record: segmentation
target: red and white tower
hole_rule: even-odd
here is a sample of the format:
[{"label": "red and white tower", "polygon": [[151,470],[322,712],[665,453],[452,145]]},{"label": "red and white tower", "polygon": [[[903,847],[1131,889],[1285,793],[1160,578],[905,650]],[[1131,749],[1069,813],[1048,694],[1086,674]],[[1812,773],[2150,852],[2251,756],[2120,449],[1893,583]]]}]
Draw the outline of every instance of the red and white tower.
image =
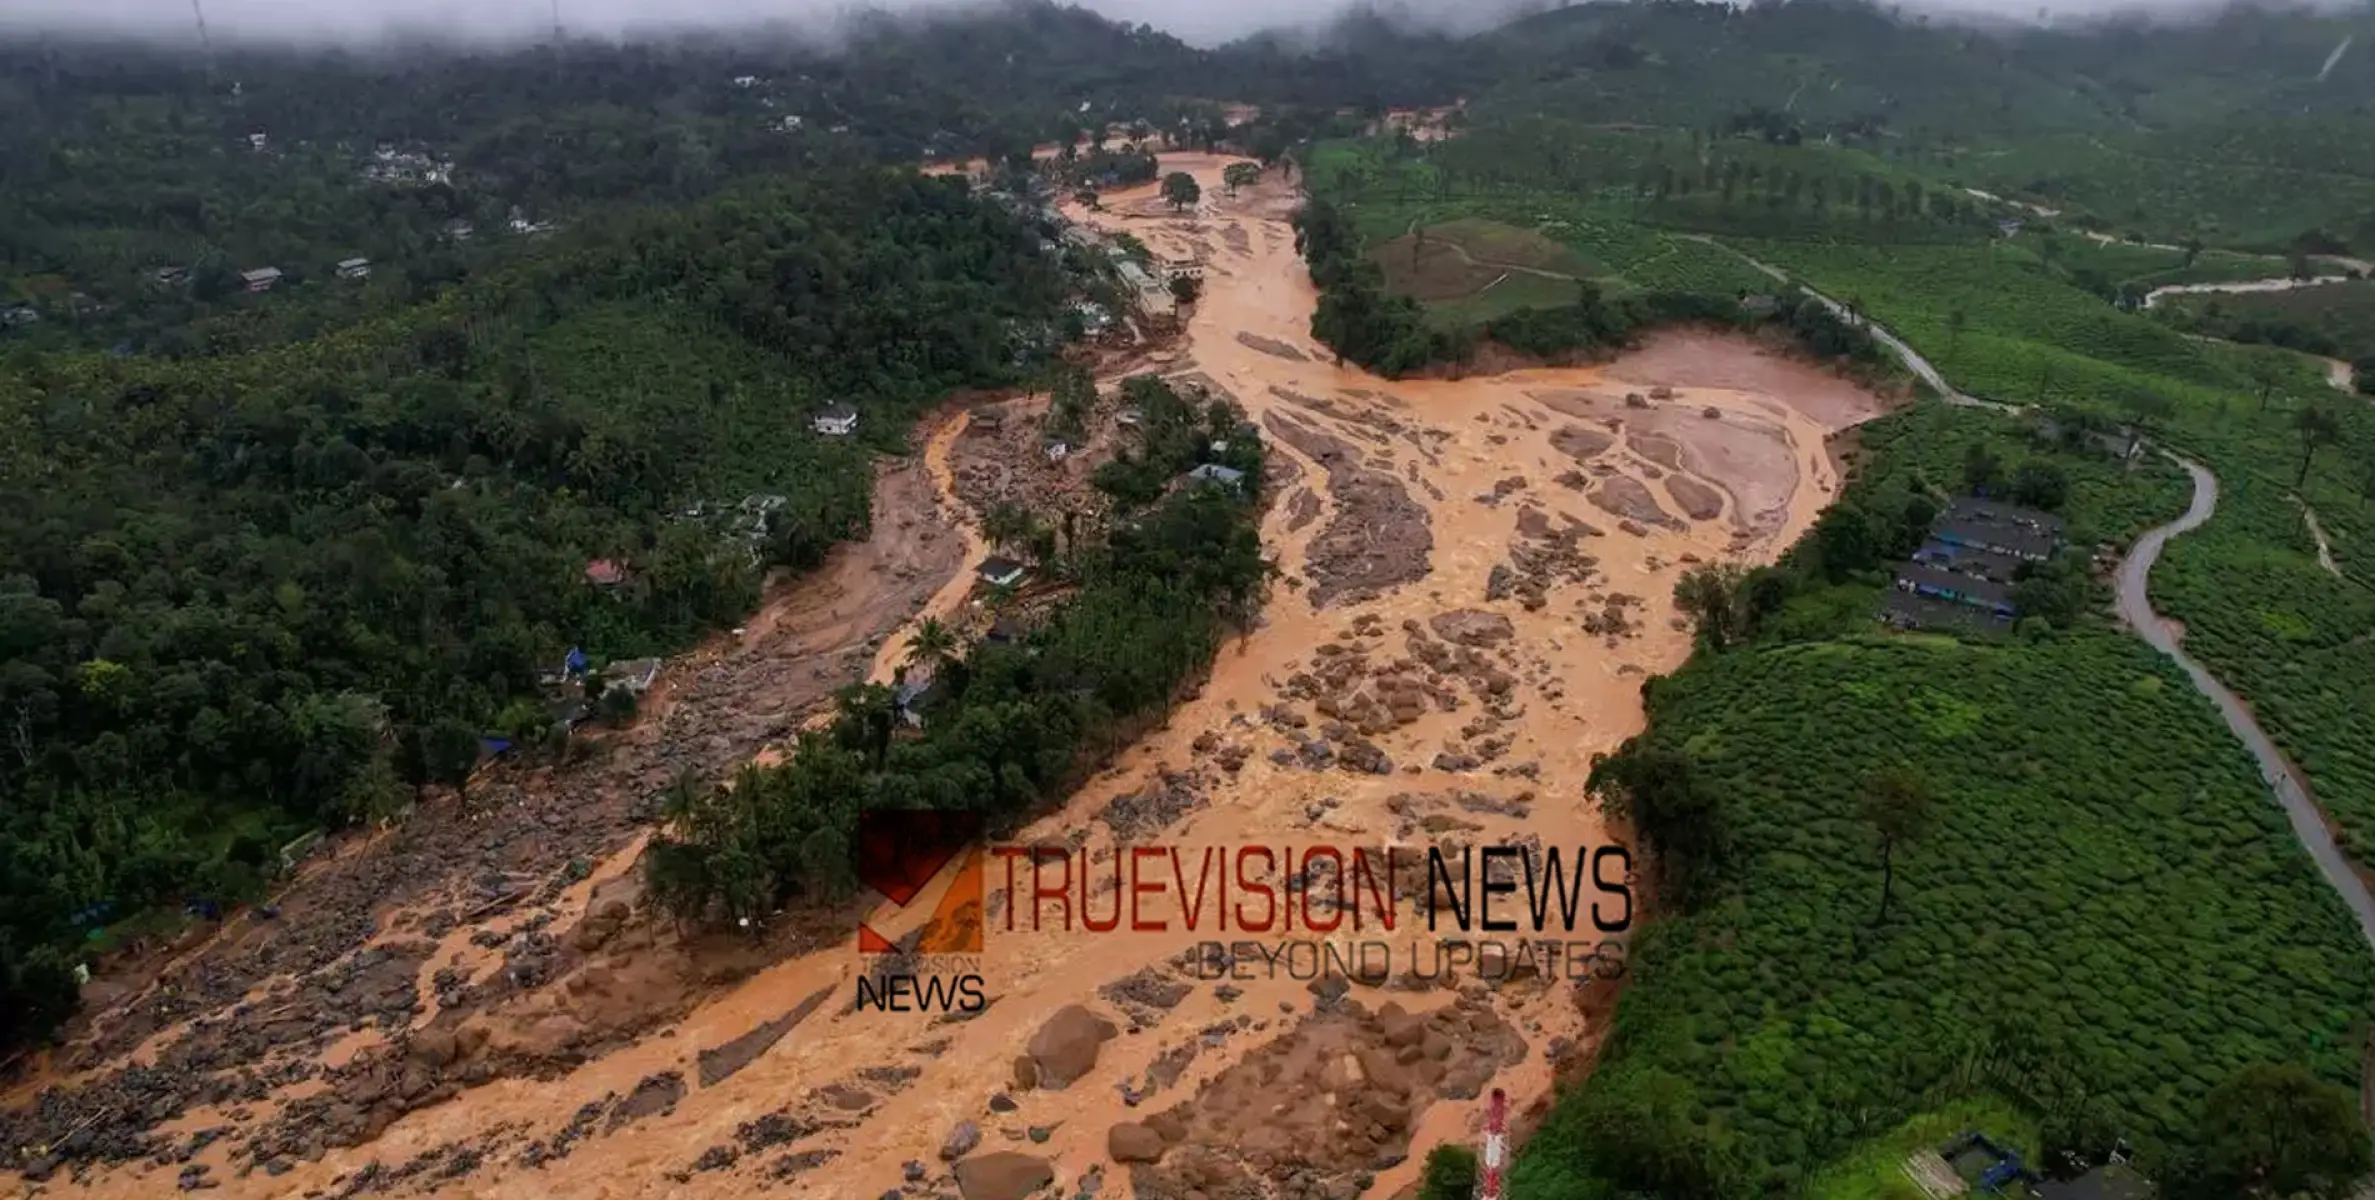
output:
[{"label": "red and white tower", "polygon": [[1506,1133],[1507,1099],[1504,1089],[1494,1088],[1490,1095],[1482,1160],[1482,1177],[1477,1200],[1502,1200],[1502,1175],[1506,1159]]}]

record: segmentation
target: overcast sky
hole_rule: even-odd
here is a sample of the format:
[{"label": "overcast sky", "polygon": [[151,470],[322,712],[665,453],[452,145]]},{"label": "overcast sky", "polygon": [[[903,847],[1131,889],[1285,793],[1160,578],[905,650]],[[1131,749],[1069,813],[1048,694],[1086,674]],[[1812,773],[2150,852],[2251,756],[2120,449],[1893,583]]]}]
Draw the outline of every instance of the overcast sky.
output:
[{"label": "overcast sky", "polygon": [[[197,0],[216,39],[365,43],[396,33],[491,40],[541,37],[552,25],[552,0]],[[560,0],[562,22],[572,33],[610,35],[642,28],[693,25],[724,28],[761,22],[823,25],[850,6],[846,0]],[[1193,43],[1208,45],[1262,29],[1319,22],[1345,8],[1349,0],[1077,0],[1115,19],[1152,24]],[[192,0],[0,0],[0,28],[114,32],[177,39],[193,36]],[[1405,0],[1398,6],[1429,23],[1475,27],[1522,5],[1542,6],[1545,0]],[[1998,12],[2022,18],[2035,13],[2035,0],[1909,0],[1907,8]],[[2051,7],[2061,16],[2114,8],[2166,8],[2202,0],[2060,0]],[[877,0],[876,6],[896,10],[950,7],[968,0]]]}]

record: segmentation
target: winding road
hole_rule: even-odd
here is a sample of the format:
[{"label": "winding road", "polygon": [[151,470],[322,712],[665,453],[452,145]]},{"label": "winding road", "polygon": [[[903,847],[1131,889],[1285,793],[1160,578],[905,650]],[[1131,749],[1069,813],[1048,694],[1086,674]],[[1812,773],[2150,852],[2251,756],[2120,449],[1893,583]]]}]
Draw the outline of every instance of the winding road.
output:
[{"label": "winding road", "polygon": [[2152,609],[2148,591],[2149,574],[2170,539],[2206,524],[2215,511],[2219,489],[2216,477],[2199,464],[2169,454],[2190,475],[2194,490],[2185,514],[2142,535],[2119,567],[2114,585],[2118,614],[2149,644],[2181,665],[2197,690],[2213,702],[2228,726],[2258,761],[2263,778],[2286,813],[2295,834],[2329,884],[2351,910],[2367,943],[2375,949],[2375,897],[2336,843],[2324,817],[2301,783],[2300,774],[2256,721],[2245,704],[2199,662],[2182,650],[2177,629]]},{"label": "winding road", "polygon": [[[2296,836],[2330,886],[2351,911],[2367,944],[2375,950],[2375,896],[2336,842],[2324,816],[2301,782],[2300,774],[2255,719],[2246,704],[2202,664],[2183,651],[2176,627],[2152,609],[2148,586],[2151,571],[2169,540],[2204,525],[2216,511],[2218,484],[2214,475],[2201,465],[2163,451],[2190,475],[2194,489],[2186,513],[2142,535],[2121,563],[2115,581],[2116,606],[2121,618],[2155,649],[2175,660],[2258,762],[2262,776],[2285,813]],[[1973,398],[1951,387],[1935,367],[1892,332],[1798,282],[1798,286],[1843,319],[1866,328],[1948,403],[2018,414],[2021,407]],[[1782,282],[1795,282],[1784,272],[1725,245],[1758,270]]]}]

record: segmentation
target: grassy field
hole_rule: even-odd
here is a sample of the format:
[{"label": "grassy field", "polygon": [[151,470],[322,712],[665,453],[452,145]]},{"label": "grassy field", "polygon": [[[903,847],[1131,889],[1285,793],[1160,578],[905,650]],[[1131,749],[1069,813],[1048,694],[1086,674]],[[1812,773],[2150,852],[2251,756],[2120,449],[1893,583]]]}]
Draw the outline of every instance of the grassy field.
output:
[{"label": "grassy field", "polygon": [[1477,218],[1462,218],[1417,228],[1415,232],[1376,245],[1368,252],[1383,272],[1388,290],[1420,300],[1435,318],[1450,324],[1469,325],[1525,307],[1545,307],[1573,302],[1577,281],[1607,275],[1576,251],[1536,231]]},{"label": "grassy field", "polygon": [[[1466,244],[1482,235],[1484,249],[1471,248],[1469,258],[1498,258],[1590,277],[1611,291],[1652,290],[1740,293],[1771,290],[1772,281],[1687,229],[1667,224],[1631,190],[1633,139],[1620,139],[1617,158],[1590,161],[1591,177],[1563,183],[1552,173],[1493,183],[1451,178],[1436,160],[1396,154],[1389,144],[1372,141],[1325,143],[1317,149],[1307,175],[1314,193],[1337,197],[1394,282],[1425,303],[1442,303],[1450,295],[1473,295],[1501,272],[1477,271],[1449,253],[1422,252],[1418,268],[1393,263],[1395,249],[1407,254],[1412,229]],[[1520,306],[1504,302],[1497,312]]]},{"label": "grassy field", "polygon": [[[2245,753],[2172,665],[2105,620],[1984,643],[1879,634],[1852,584],[1801,592],[1759,642],[1695,660],[1650,688],[1651,738],[1686,755],[1697,778],[1724,802],[1746,858],[1724,899],[1654,923],[1633,946],[1637,973],[1592,1080],[1563,1101],[1518,1163],[1515,1197],[1605,1197],[1678,1186],[1659,1164],[1703,1163],[1711,1195],[1888,1196],[1886,1166],[1912,1145],[1975,1122],[2037,1154],[2045,1128],[2108,1127],[2158,1157],[2189,1139],[2207,1091],[2252,1061],[2298,1059],[2334,1080],[2355,1082],[2375,968],[2347,915],[2294,842]],[[1981,440],[2010,462],[2027,452],[2020,423],[1985,412],[1922,405],[1873,425],[1851,500],[1919,481],[1950,485],[1964,449]],[[1862,781],[1890,768],[1911,771],[1935,796],[1934,827],[1895,855],[1895,907],[1885,927],[1875,922],[1883,878],[1875,831],[1858,815]],[[2073,476],[2072,525],[2118,533],[2175,514],[2185,493],[2165,471],[2105,469]]]}]

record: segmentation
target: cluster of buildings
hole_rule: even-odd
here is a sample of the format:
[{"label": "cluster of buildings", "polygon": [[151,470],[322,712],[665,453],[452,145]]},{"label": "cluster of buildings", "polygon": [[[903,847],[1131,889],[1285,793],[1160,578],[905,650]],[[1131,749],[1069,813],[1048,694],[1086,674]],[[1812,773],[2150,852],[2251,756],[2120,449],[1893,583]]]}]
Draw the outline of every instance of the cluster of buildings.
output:
[{"label": "cluster of buildings", "polygon": [[400,150],[391,145],[380,145],[361,169],[361,176],[370,182],[394,185],[451,184],[452,161],[438,159],[425,152]]},{"label": "cluster of buildings", "polygon": [[1899,628],[2004,626],[2018,614],[2010,593],[2020,569],[2049,560],[2062,545],[2066,529],[2061,518],[2037,509],[1976,497],[1960,497],[1951,502],[1937,518],[1922,546],[1895,572],[1894,589],[1884,604],[1883,621]]},{"label": "cluster of buildings", "polygon": [[[573,730],[589,716],[589,684],[598,683],[600,692],[620,691],[639,697],[655,684],[662,664],[659,658],[644,658],[612,662],[597,670],[593,670],[583,650],[572,648],[558,669],[544,674],[540,680],[554,724],[565,730]],[[498,752],[509,747],[489,745],[489,749]]]}]

